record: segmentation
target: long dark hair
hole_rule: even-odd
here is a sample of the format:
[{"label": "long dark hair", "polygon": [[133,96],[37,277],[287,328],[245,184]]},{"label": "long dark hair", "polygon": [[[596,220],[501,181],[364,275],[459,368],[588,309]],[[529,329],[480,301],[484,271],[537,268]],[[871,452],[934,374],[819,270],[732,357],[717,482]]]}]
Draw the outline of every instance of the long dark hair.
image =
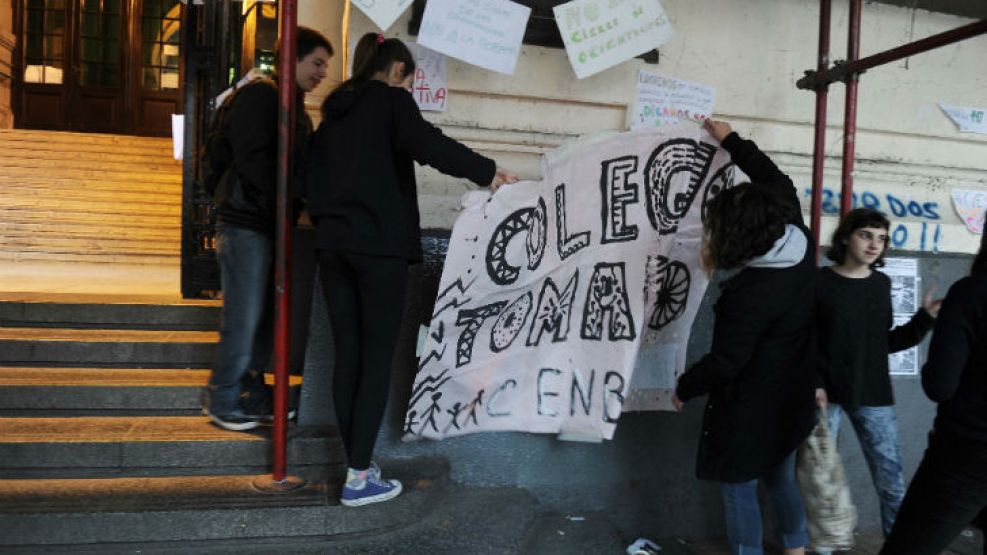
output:
[{"label": "long dark hair", "polygon": [[352,76],[337,87],[337,91],[352,90],[372,80],[377,73],[388,71],[393,63],[401,62],[405,65],[402,77],[406,77],[416,71],[416,63],[413,56],[408,48],[401,40],[394,38],[386,38],[376,33],[366,33],[361,37],[356,46],[353,61],[353,71]]},{"label": "long dark hair", "polygon": [[[842,264],[845,260],[847,252],[847,244],[855,231],[862,228],[876,228],[889,230],[890,222],[886,216],[880,212],[869,208],[858,208],[848,212],[841,220],[832,236],[830,249],[826,253],[827,258],[838,264]],[[887,242],[880,255],[870,266],[871,270],[885,266],[884,257],[887,251]]]},{"label": "long dark hair", "polygon": [[[982,274],[987,273],[987,223],[985,225],[981,235],[980,246],[977,254],[974,259],[971,269],[971,274]],[[987,221],[987,212],[985,212],[985,221]]]},{"label": "long dark hair", "polygon": [[773,193],[750,183],[742,183],[719,194],[708,205],[704,229],[706,236],[702,258],[704,269],[711,273],[713,269],[728,270],[737,268],[753,258],[765,254],[784,233],[786,224],[796,218],[795,209],[783,202]]}]

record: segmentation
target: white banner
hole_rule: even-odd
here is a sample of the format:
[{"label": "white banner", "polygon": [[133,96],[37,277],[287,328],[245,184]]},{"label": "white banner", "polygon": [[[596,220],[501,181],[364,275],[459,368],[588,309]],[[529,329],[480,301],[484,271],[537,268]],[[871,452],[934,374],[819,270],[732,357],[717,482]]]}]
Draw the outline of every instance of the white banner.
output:
[{"label": "white banner", "polygon": [[416,61],[416,71],[412,89],[412,93],[420,109],[430,111],[445,111],[448,94],[446,71],[446,57],[442,54],[431,50],[418,44],[409,42],[407,45],[411,51]]},{"label": "white banner", "polygon": [[712,115],[715,97],[715,89],[709,86],[643,71],[638,71],[637,92],[634,109],[629,127],[633,129],[674,125],[684,121],[702,122]]},{"label": "white banner", "polygon": [[506,0],[429,0],[426,5],[417,41],[423,46],[480,67],[505,74],[513,74],[520,54],[521,45],[531,8]]},{"label": "white banner", "polygon": [[954,207],[959,217],[971,232],[977,234],[982,234],[984,230],[985,216],[985,211],[987,211],[987,189],[952,189],[951,196]]},{"label": "white banner", "polygon": [[406,416],[405,438],[439,438],[483,431],[508,430],[562,434],[565,439],[610,440],[621,411],[628,406],[632,376],[643,340],[643,391],[636,395],[636,408],[668,407],[668,390],[683,369],[689,331],[707,283],[697,266],[702,214],[710,198],[733,181],[727,154],[697,126],[689,124],[655,131],[620,133],[607,139],[564,149],[545,158],[544,181],[509,185],[488,200],[465,209],[454,226],[432,318]]},{"label": "white banner", "polygon": [[658,0],[574,0],[554,7],[553,11],[571,64],[578,78],[582,79],[649,51],[671,40],[676,32]]},{"label": "white banner", "polygon": [[412,0],[352,0],[353,4],[359,8],[382,31],[386,31],[407,8],[412,5]]}]

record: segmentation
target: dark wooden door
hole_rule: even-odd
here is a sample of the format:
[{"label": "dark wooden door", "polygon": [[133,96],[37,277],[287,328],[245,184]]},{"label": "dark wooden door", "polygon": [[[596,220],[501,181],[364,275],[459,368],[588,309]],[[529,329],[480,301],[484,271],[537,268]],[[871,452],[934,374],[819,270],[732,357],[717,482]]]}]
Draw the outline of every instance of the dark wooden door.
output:
[{"label": "dark wooden door", "polygon": [[180,0],[20,0],[18,14],[19,66],[15,83],[15,122],[18,127],[76,131],[170,135],[172,113],[180,113],[181,84],[180,49],[182,6]]},{"label": "dark wooden door", "polygon": [[171,133],[171,115],[181,113],[183,70],[181,63],[181,29],[183,4],[178,0],[144,0],[140,4],[140,17],[135,17],[135,28],[140,43],[135,45],[138,62],[135,68],[134,123],[135,133],[147,135],[167,135]]}]

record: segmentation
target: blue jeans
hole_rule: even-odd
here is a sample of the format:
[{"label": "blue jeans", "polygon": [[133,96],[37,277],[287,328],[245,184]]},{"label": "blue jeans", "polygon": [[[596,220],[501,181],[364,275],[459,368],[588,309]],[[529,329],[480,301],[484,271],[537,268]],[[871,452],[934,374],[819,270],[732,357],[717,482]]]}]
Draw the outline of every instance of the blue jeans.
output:
[{"label": "blue jeans", "polygon": [[852,408],[844,408],[837,404],[829,403],[827,409],[827,420],[834,442],[838,437],[841,415],[845,412],[849,418],[857,435],[879,497],[883,532],[885,536],[890,534],[905,493],[900,451],[898,445],[896,414],[893,406],[864,406]]},{"label": "blue jeans", "polygon": [[[804,506],[796,479],[795,466],[795,452],[793,451],[785,460],[760,479],[764,484],[778,522],[778,529],[782,545],[786,548],[798,548],[808,544],[807,521]],[[747,482],[720,484],[724,500],[728,539],[732,555],[763,555],[763,540],[762,519],[757,494],[758,478]]]},{"label": "blue jeans", "polygon": [[217,227],[217,253],[221,274],[221,282],[224,298],[222,312],[218,359],[209,381],[209,409],[213,414],[230,415],[242,411],[239,402],[242,391],[252,395],[266,395],[262,371],[269,366],[272,350],[272,328],[273,240],[264,234],[243,228],[220,224]]}]

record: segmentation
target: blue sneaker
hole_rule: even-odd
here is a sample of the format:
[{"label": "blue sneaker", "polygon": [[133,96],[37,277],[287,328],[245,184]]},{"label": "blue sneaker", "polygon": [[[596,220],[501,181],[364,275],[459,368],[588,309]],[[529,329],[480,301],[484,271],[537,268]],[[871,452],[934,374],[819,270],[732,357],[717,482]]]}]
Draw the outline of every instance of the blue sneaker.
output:
[{"label": "blue sneaker", "polygon": [[374,477],[368,474],[367,478],[362,481],[362,488],[360,481],[352,480],[347,482],[344,486],[340,501],[344,506],[355,507],[389,500],[398,496],[403,490],[402,484],[397,479],[383,480],[378,477]]}]

